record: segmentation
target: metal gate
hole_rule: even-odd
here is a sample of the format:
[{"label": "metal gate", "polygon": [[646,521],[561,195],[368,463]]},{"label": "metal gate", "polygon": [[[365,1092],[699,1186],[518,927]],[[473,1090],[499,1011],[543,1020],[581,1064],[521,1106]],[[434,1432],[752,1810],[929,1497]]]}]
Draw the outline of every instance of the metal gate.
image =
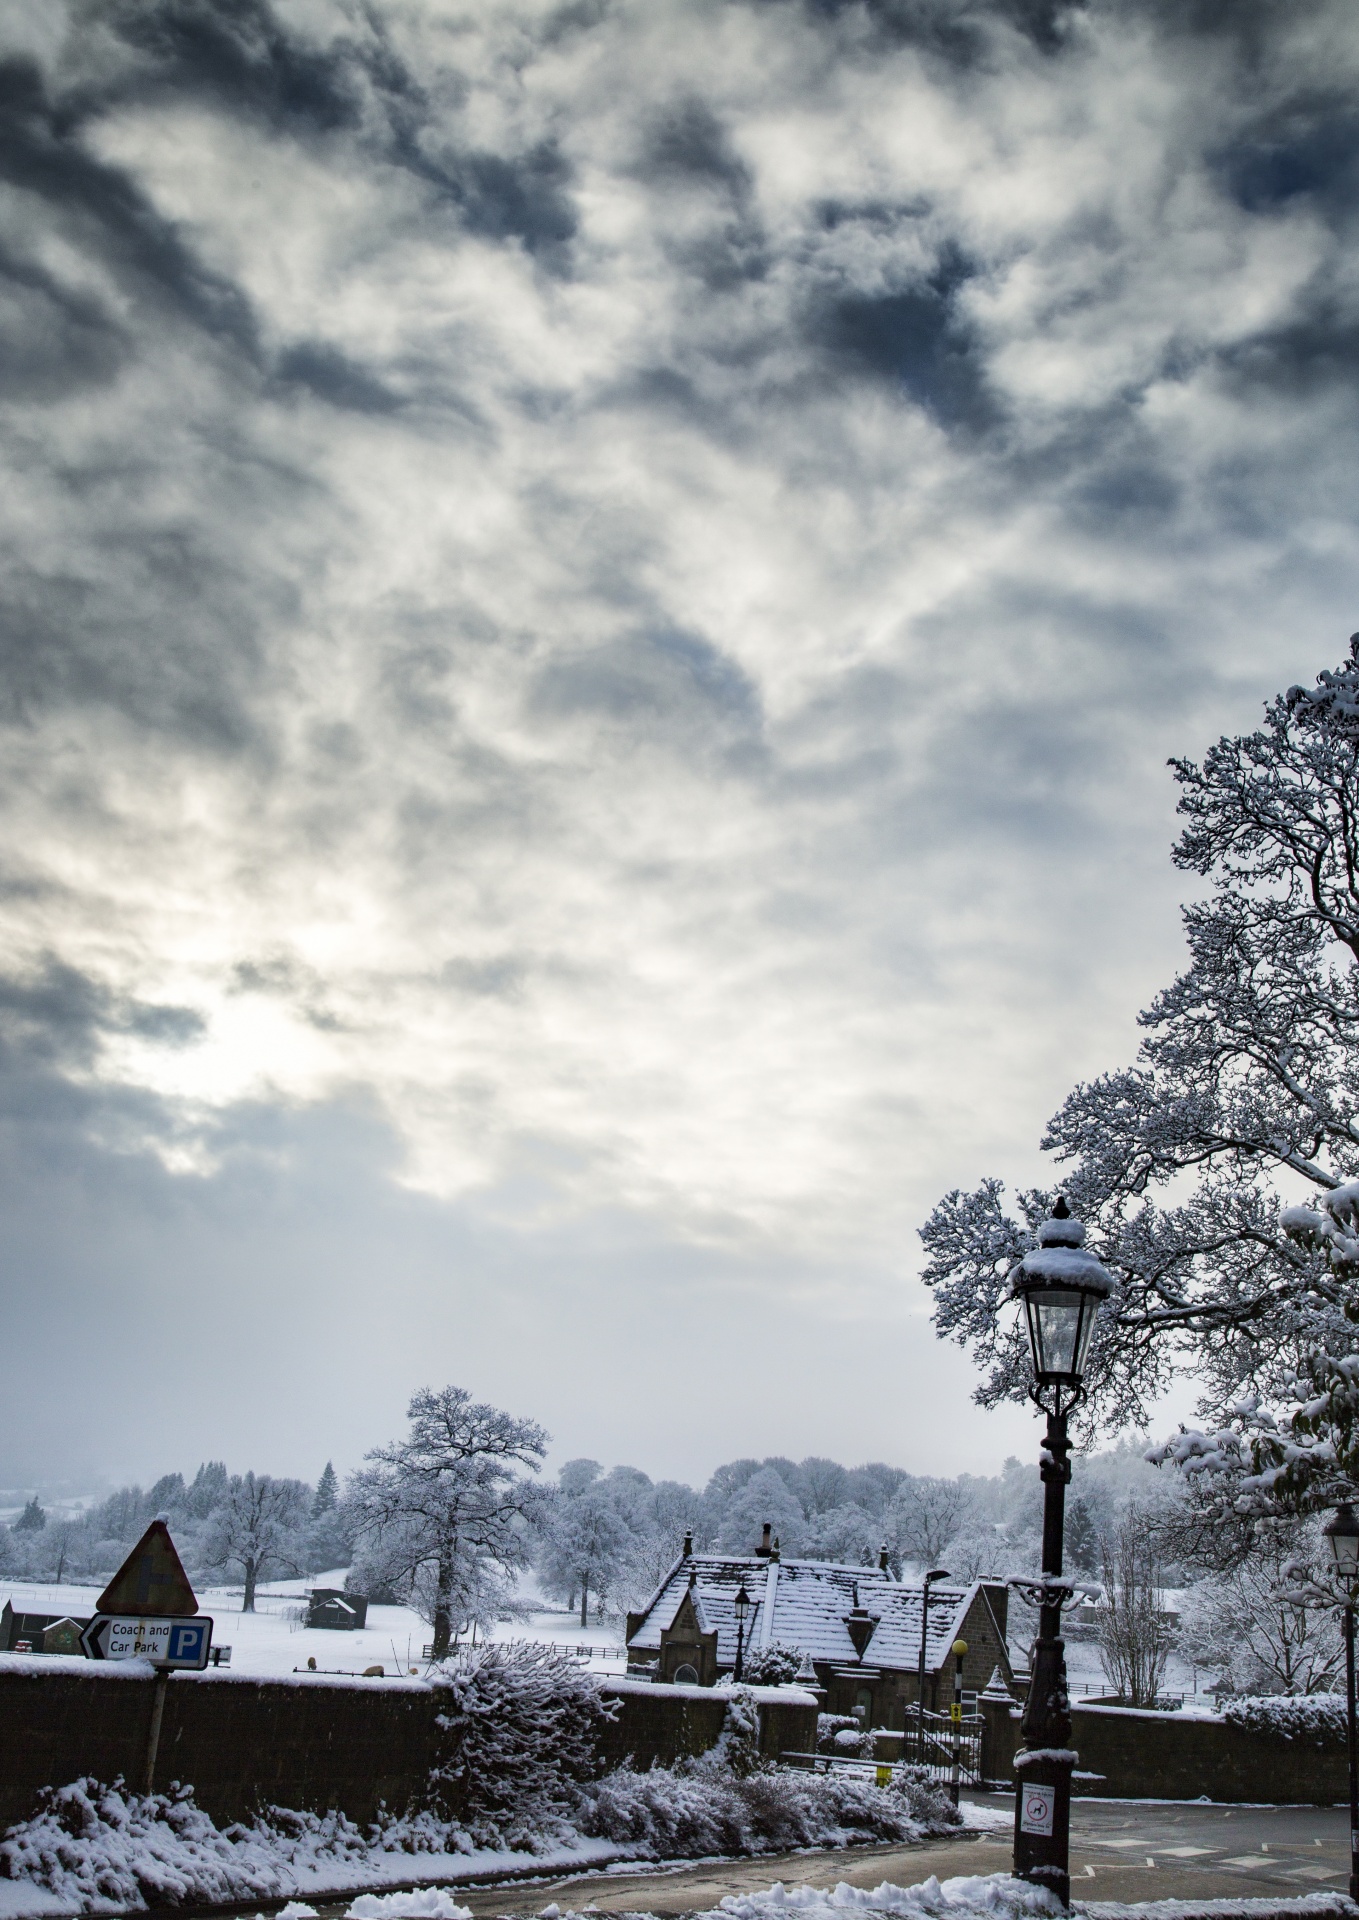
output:
[{"label": "metal gate", "polygon": [[980,1714],[965,1715],[957,1722],[948,1715],[925,1711],[922,1722],[913,1707],[908,1706],[901,1755],[902,1762],[924,1765],[934,1779],[947,1783],[953,1781],[955,1764],[960,1784],[975,1786],[981,1785],[982,1742],[983,1722]]}]

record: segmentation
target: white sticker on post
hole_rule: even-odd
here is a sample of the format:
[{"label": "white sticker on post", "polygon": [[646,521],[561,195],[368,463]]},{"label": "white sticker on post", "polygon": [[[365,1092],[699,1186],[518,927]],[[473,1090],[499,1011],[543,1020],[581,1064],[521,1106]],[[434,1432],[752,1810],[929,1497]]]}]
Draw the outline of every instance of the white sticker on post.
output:
[{"label": "white sticker on post", "polygon": [[1032,1783],[1023,1786],[1021,1804],[1020,1831],[1041,1836],[1053,1836],[1056,1789],[1052,1784]]}]

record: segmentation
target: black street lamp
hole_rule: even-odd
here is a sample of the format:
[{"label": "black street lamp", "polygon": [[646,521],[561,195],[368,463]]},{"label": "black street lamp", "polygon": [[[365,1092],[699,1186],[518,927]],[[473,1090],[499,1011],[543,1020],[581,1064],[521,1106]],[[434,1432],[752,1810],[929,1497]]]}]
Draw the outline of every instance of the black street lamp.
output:
[{"label": "black street lamp", "polygon": [[1346,1656],[1347,1730],[1350,1814],[1350,1898],[1359,1900],[1359,1753],[1356,1736],[1355,1623],[1355,1593],[1359,1578],[1359,1521],[1350,1502],[1343,1502],[1323,1530],[1328,1542],[1335,1566],[1348,1595],[1344,1610]]},{"label": "black street lamp", "polygon": [[1086,1231],[1059,1196],[1051,1217],[1038,1228],[1038,1248],[1023,1257],[1012,1277],[1012,1293],[1024,1305],[1035,1375],[1031,1396],[1048,1419],[1039,1468],[1045,1492],[1041,1579],[1011,1582],[1039,1609],[1039,1626],[1032,1652],[1030,1685],[1022,1723],[1023,1747],[1013,1761],[1018,1779],[1014,1841],[1014,1875],[1048,1889],[1069,1909],[1069,1803],[1075,1755],[1070,1748],[1071,1724],[1060,1610],[1074,1590],[1062,1578],[1065,1489],[1071,1478],[1068,1416],[1083,1396],[1082,1381],[1096,1314],[1111,1288],[1110,1276],[1083,1244]]},{"label": "black street lamp", "polygon": [[744,1633],[745,1623],[752,1605],[743,1580],[733,1601],[733,1606],[737,1624],[737,1645],[733,1679],[737,1682],[741,1681],[743,1669]]},{"label": "black street lamp", "polygon": [[927,1647],[928,1612],[931,1598],[931,1583],[951,1577],[948,1569],[936,1568],[924,1573],[922,1590],[922,1616],[918,1671],[917,1720],[917,1764],[926,1764],[925,1753],[924,1695]]}]

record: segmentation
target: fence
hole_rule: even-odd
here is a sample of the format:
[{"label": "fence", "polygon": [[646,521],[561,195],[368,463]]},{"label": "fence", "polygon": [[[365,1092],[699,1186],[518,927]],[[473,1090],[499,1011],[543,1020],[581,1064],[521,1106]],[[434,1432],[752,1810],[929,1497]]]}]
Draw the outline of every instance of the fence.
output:
[{"label": "fence", "polygon": [[927,1711],[922,1716],[908,1704],[905,1730],[902,1736],[901,1758],[928,1768],[932,1778],[947,1782],[953,1781],[955,1765],[960,1784],[976,1786],[982,1778],[982,1743],[984,1724],[980,1713],[964,1713],[960,1719]]},{"label": "fence", "polygon": [[[615,1659],[626,1662],[628,1655],[627,1647],[618,1645],[594,1646],[580,1644],[576,1645],[547,1641],[531,1641],[526,1644],[550,1648],[576,1658],[607,1660]],[[454,1640],[449,1651],[455,1652],[487,1643],[483,1642]],[[422,1649],[422,1658],[428,1661],[433,1659],[433,1644],[428,1642]]]}]

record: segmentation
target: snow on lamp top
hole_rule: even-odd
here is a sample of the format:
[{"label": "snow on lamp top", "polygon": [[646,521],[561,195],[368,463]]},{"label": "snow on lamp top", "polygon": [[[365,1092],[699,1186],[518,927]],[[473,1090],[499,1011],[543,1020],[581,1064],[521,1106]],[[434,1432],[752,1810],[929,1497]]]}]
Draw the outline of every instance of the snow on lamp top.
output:
[{"label": "snow on lamp top", "polygon": [[1051,1216],[1038,1227],[1038,1247],[1023,1256],[1012,1274],[1012,1294],[1024,1303],[1036,1376],[1040,1385],[1079,1387],[1099,1303],[1111,1292],[1112,1279],[1097,1259],[1084,1248],[1085,1226],[1071,1215],[1064,1198],[1059,1196]]},{"label": "snow on lamp top", "polygon": [[1085,1225],[1071,1214],[1063,1197],[1059,1196],[1052,1215],[1043,1221],[1037,1229],[1038,1247],[1023,1256],[1013,1276],[1012,1287],[1016,1295],[1057,1287],[1066,1287],[1103,1298],[1111,1291],[1112,1279],[1099,1261],[1084,1248]]}]

